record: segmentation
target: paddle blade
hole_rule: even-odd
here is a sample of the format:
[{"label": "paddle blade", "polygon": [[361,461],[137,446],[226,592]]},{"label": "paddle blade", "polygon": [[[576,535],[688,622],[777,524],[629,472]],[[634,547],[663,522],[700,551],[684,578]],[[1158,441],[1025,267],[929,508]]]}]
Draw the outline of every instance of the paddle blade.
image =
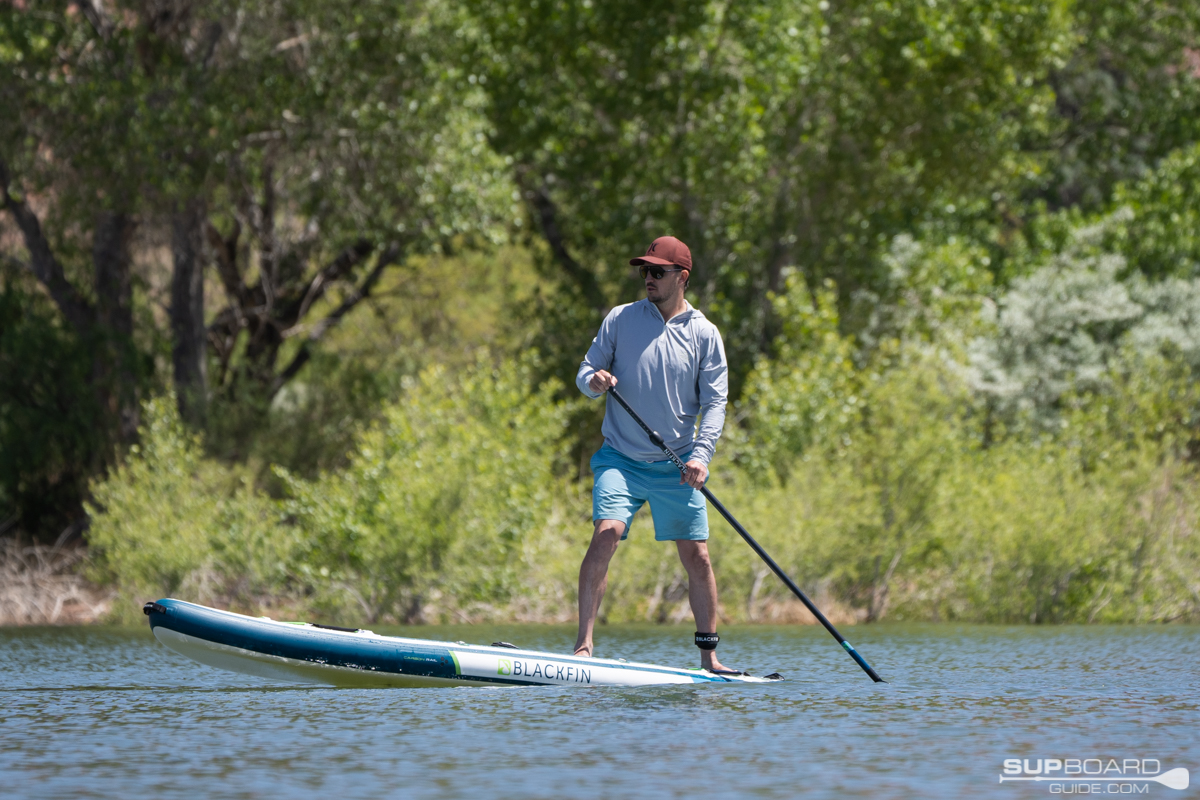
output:
[{"label": "paddle blade", "polygon": [[1157,782],[1173,789],[1180,790],[1188,788],[1190,781],[1189,771],[1185,768],[1177,768],[1171,770],[1156,778]]}]

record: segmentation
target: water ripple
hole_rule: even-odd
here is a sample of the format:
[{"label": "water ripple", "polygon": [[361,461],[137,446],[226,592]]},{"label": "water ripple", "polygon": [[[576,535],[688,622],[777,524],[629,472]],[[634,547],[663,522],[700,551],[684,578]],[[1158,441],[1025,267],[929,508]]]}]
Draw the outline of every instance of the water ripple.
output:
[{"label": "water ripple", "polygon": [[[937,625],[881,626],[853,630],[853,641],[891,684],[874,686],[822,631],[792,626],[723,629],[722,659],[761,674],[779,669],[789,680],[778,684],[698,687],[348,690],[271,685],[194,664],[157,644],[144,630],[32,629],[0,631],[0,764],[5,796],[51,798],[305,797],[335,793],[336,798],[485,796],[560,797],[725,797],[1020,798],[1049,796],[1048,786],[998,784],[1003,758],[1079,757],[1158,758],[1165,767],[1200,767],[1200,627],[1029,628]],[[696,658],[689,630],[633,626],[601,629],[598,655],[685,666]],[[527,647],[566,651],[574,632],[551,625],[407,630],[425,638],[516,641]]]}]

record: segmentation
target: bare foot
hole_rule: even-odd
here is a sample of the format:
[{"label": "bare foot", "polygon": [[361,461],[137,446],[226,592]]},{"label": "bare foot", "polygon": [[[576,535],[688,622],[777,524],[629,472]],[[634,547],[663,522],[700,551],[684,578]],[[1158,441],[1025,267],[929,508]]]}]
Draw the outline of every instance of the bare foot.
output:
[{"label": "bare foot", "polygon": [[715,654],[710,651],[702,653],[702,668],[710,671],[723,670],[728,669],[720,663]]},{"label": "bare foot", "polygon": [[593,654],[593,647],[589,644],[577,645],[574,652],[574,656],[590,658]]}]

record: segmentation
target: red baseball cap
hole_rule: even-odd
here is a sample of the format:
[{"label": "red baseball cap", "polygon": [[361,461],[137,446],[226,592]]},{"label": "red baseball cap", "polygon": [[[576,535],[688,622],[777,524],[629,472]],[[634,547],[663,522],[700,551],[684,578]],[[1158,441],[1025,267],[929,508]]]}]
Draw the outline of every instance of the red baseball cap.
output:
[{"label": "red baseball cap", "polygon": [[639,266],[646,264],[661,266],[676,266],[690,271],[692,267],[692,260],[689,248],[680,240],[671,236],[662,236],[653,241],[643,257],[634,258],[629,261],[632,266]]}]

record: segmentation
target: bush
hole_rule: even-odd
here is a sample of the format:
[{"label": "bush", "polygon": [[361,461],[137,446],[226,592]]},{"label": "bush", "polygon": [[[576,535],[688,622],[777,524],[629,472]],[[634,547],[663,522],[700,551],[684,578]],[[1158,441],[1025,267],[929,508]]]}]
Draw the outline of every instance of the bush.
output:
[{"label": "bush", "polygon": [[862,380],[853,363],[854,343],[840,333],[835,288],[829,284],[813,296],[798,273],[787,278],[787,291],[773,302],[782,322],[782,332],[776,343],[776,358],[760,358],[747,380],[743,400],[736,405],[735,419],[744,423],[745,441],[738,440],[741,432],[728,423],[726,431],[737,461],[755,474],[764,475],[770,469],[785,480],[795,457],[812,448],[836,448],[859,414],[857,394]]},{"label": "bush", "polygon": [[[1053,436],[1009,437],[986,448],[958,371],[929,358],[907,357],[895,371],[862,383],[862,414],[846,433],[846,445],[835,451],[812,449],[794,458],[787,482],[774,484],[746,471],[734,483],[728,504],[776,559],[813,594],[824,594],[860,610],[864,618],[939,619],[999,622],[1191,621],[1200,618],[1193,577],[1200,569],[1200,481],[1190,459],[1200,393],[1185,362],[1124,350],[1102,376],[1105,393],[1066,393],[1061,421]],[[786,600],[786,591],[769,575],[755,599],[749,595],[761,566],[738,544],[720,543],[719,574],[726,609],[739,616],[756,603]]]},{"label": "bush", "polygon": [[1126,350],[1148,357],[1165,352],[1200,371],[1200,279],[1171,278],[1151,283],[1139,274],[1123,277],[1127,261],[1118,254],[1088,252],[1103,226],[1078,232],[1078,240],[1072,248],[1025,278],[1018,279],[1000,300],[993,333],[976,338],[968,348],[974,390],[1007,426],[1019,428],[1031,420],[1036,433],[1055,429],[1061,424],[1062,398],[1069,393],[1109,393],[1111,372]]},{"label": "bush", "polygon": [[[1200,478],[1193,467],[1200,396],[1189,354],[1174,344],[1149,352],[1127,339],[1110,344],[1103,367],[1089,383],[1066,381],[1057,396],[1055,425],[989,436],[988,397],[973,393],[969,371],[935,335],[879,339],[866,356],[838,332],[831,291],[814,299],[795,281],[779,307],[791,313],[776,361],[759,364],[742,408],[746,433],[713,464],[711,487],[785,569],[840,622],[886,618],[1008,622],[1168,621],[1200,619],[1194,576],[1200,571]],[[203,458],[199,440],[184,433],[169,397],[147,404],[141,444],[109,479],[93,486],[95,574],[119,585],[126,617],[144,600],[168,594],[239,607],[288,604],[346,621],[524,619],[567,621],[574,615],[576,574],[589,536],[587,483],[566,480],[561,455],[573,407],[554,400],[556,384],[537,385],[530,363],[480,361],[456,374],[435,366],[406,381],[401,399],[382,408],[380,422],[359,433],[343,470],[308,479],[277,469],[286,497],[278,504],[256,492],[237,473]],[[602,620],[682,621],[688,617],[686,578],[671,547],[653,541],[645,514],[615,560]],[[714,512],[710,545],[727,620],[801,620],[788,593]]]},{"label": "bush", "polygon": [[384,411],[383,420],[360,435],[347,470],[307,481],[280,470],[290,498],[284,505],[305,541],[297,571],[317,590],[317,603],[329,614],[420,620],[426,605],[462,606],[510,599],[520,586],[522,543],[549,515],[557,483],[553,469],[566,419],[566,406],[553,400],[554,383],[531,388],[529,365],[506,362],[494,368],[482,361],[459,377],[435,366],[409,381],[402,399]]},{"label": "bush", "polygon": [[[748,433],[733,476],[714,471],[714,491],[729,485],[728,504],[776,559],[809,591],[865,618],[949,619],[1006,622],[1066,622],[1198,619],[1200,606],[1187,576],[1200,569],[1200,482],[1191,462],[1200,412],[1192,334],[1196,292],[1186,280],[1153,284],[1137,277],[1121,280],[1120,257],[1079,255],[1079,250],[1015,285],[1001,303],[1003,311],[990,338],[976,340],[971,356],[978,371],[983,344],[1012,391],[998,392],[1003,381],[981,381],[951,337],[971,324],[951,314],[937,327],[876,325],[883,333],[866,349],[837,334],[837,317],[829,301],[811,300],[800,283],[777,306],[786,321],[778,358],[755,368],[742,408]],[[727,615],[752,618],[763,604],[787,602],[787,594],[743,546],[718,535],[712,546]],[[1039,424],[1022,428],[1022,413]]]},{"label": "bush", "polygon": [[201,440],[184,429],[173,396],[164,396],[145,402],[139,445],[134,446],[123,464],[92,486],[92,500],[86,507],[93,520],[88,537],[93,558],[92,574],[98,581],[115,584],[121,595],[113,610],[117,619],[135,619],[143,602],[171,595],[203,603],[251,608],[285,593],[295,540],[281,524],[274,503],[254,490],[247,479],[236,471],[203,458]]}]

